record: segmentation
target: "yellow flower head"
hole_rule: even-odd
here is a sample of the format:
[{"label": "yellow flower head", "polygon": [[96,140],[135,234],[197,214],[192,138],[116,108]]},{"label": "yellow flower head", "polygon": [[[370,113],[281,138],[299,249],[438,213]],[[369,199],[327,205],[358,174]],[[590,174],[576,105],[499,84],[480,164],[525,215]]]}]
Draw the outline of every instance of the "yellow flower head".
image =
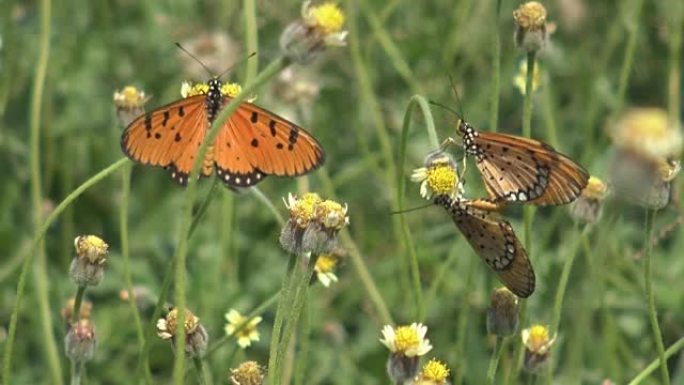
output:
[{"label": "yellow flower head", "polygon": [[315,205],[315,219],[326,229],[339,231],[345,226],[349,224],[349,218],[346,214],[348,210],[346,203],[343,207],[340,203],[330,200],[326,200]]},{"label": "yellow flower head", "polygon": [[255,317],[250,320],[246,317],[242,315],[235,309],[231,309],[225,316],[227,323],[224,328],[226,335],[236,335],[238,345],[243,349],[251,345],[252,341],[259,341],[260,337],[256,327],[262,320],[262,317]]},{"label": "yellow flower head", "polygon": [[339,281],[334,272],[340,258],[332,254],[321,254],[318,258],[314,267],[314,271],[316,272],[317,278],[325,287],[329,287],[331,283]]},{"label": "yellow flower head", "polygon": [[447,366],[443,363],[433,358],[427,363],[423,367],[419,377],[417,380],[417,384],[423,384],[438,385],[447,384],[446,380],[450,372]]},{"label": "yellow flower head", "polygon": [[527,329],[524,329],[521,334],[523,343],[526,347],[528,351],[538,355],[543,355],[548,353],[555,340],[555,336],[550,339],[548,328],[542,325],[537,324]]},{"label": "yellow flower head", "polygon": [[240,364],[237,369],[232,369],[230,375],[230,379],[233,385],[262,385],[264,378],[264,369],[255,361],[247,361]]},{"label": "yellow flower head", "polygon": [[545,8],[541,3],[534,1],[530,1],[519,6],[513,13],[514,20],[519,27],[525,30],[530,31],[542,29],[546,23],[547,12]]},{"label": "yellow flower head", "polygon": [[209,92],[209,87],[208,83],[202,83],[204,82],[197,83],[193,83],[186,81],[184,81],[181,86],[181,91],[180,91],[182,98],[186,98],[199,95],[205,95]]},{"label": "yellow flower head", "polygon": [[602,200],[607,192],[607,187],[605,183],[598,178],[590,175],[587,186],[584,189],[581,194],[584,198],[595,200]]},{"label": "yellow flower head", "polygon": [[625,113],[622,118],[609,128],[609,134],[617,147],[631,151],[646,158],[656,160],[663,158],[678,158],[682,151],[683,142],[680,127],[676,124],[669,123],[667,112],[659,108],[634,108]]},{"label": "yellow flower head", "polygon": [[86,259],[93,264],[102,264],[106,261],[106,257],[108,253],[108,244],[106,243],[100,238],[94,235],[83,235],[75,238],[74,243],[76,251],[77,257]]},{"label": "yellow flower head", "polygon": [[120,91],[115,91],[114,93],[113,100],[116,107],[119,108],[129,109],[142,107],[149,99],[149,96],[145,95],[144,91],[140,90],[133,86],[126,86]]},{"label": "yellow flower head", "polygon": [[237,96],[237,95],[241,93],[242,89],[241,85],[237,83],[227,83],[222,85],[221,89],[221,93],[226,96],[233,98]]},{"label": "yellow flower head", "polygon": [[[526,92],[527,63],[527,59],[520,62],[518,73],[515,76],[513,80],[514,84],[518,89],[523,96]],[[534,93],[540,86],[542,77],[539,63],[535,63],[532,80],[532,92]]]},{"label": "yellow flower head", "polygon": [[415,357],[424,355],[432,349],[429,339],[424,338],[427,332],[427,327],[420,323],[414,323],[407,326],[401,326],[394,328],[388,324],[383,328],[382,333],[384,338],[380,340],[392,353],[402,355],[408,357]]},{"label": "yellow flower head", "polygon": [[305,2],[303,8],[303,19],[308,26],[319,29],[326,35],[332,34],[340,32],[345,21],[345,16],[343,11],[333,2],[327,2],[320,5],[312,6],[311,7],[310,2]]},{"label": "yellow flower head", "polygon": [[285,205],[290,211],[290,217],[296,222],[297,226],[303,228],[307,227],[310,221],[314,219],[317,205],[323,201],[317,193],[305,193],[299,198],[290,193],[286,202],[285,200]]},{"label": "yellow flower head", "polygon": [[[177,324],[178,312],[176,308],[174,308],[167,314],[165,318],[160,318],[157,322],[157,333],[160,338],[165,339],[171,339],[175,334]],[[190,310],[186,309],[184,324],[184,330],[186,335],[190,335],[196,331],[199,325],[199,318],[193,314]]]},{"label": "yellow flower head", "polygon": [[456,164],[450,156],[440,151],[439,152],[430,154],[426,157],[425,166],[414,170],[410,179],[415,182],[421,182],[420,195],[426,199],[431,199],[433,195],[446,195],[454,198],[459,195],[461,188],[459,181]]}]

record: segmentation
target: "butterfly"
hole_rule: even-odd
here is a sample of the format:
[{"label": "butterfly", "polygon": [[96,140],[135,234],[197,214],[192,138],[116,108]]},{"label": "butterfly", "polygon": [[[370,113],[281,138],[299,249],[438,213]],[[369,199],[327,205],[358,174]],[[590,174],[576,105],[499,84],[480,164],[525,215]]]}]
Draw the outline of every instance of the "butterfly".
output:
[{"label": "butterfly", "polygon": [[[247,187],[255,185],[269,175],[284,176],[296,176],[308,173],[323,164],[325,155],[320,143],[309,133],[299,126],[271,112],[248,102],[243,102],[226,121],[202,161],[201,176],[210,176],[215,169],[217,177],[230,187]],[[203,87],[198,87],[199,94],[183,98],[140,116],[130,123],[123,133],[121,141],[121,149],[131,159],[142,164],[163,167],[169,170],[173,179],[181,185],[186,185],[199,148],[220,110],[233,99],[224,91],[222,82],[215,76]]]},{"label": "butterfly", "polygon": [[477,131],[465,120],[459,119],[458,130],[462,138],[466,155],[475,157],[476,164],[482,176],[488,193],[496,200],[531,203],[538,205],[561,205],[574,201],[588,183],[589,173],[581,166],[568,157],[556,151],[552,146],[536,140],[507,134]]},{"label": "butterfly", "polygon": [[459,198],[452,198],[446,195],[439,195],[434,198],[433,203],[443,207],[476,253],[497,275],[498,279],[510,290],[518,296],[524,298],[528,297],[535,291],[535,275],[526,251],[515,234],[511,225],[496,212],[501,206],[486,200],[474,200]]}]

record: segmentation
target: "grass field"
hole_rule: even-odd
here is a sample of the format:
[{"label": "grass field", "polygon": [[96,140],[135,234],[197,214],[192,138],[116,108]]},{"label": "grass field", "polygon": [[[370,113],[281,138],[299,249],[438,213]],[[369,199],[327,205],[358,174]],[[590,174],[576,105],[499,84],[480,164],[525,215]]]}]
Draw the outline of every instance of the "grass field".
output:
[{"label": "grass field", "polygon": [[[632,184],[655,189],[666,197],[657,208],[626,202],[613,179],[623,160],[608,132],[626,122],[634,107],[658,107],[676,135],[682,118],[682,44],[684,5],[681,0],[617,1],[559,0],[547,3],[545,48],[531,56],[515,46],[513,13],[519,2],[459,0],[409,1],[343,1],[347,46],[326,48],[308,63],[285,68],[279,38],[288,24],[302,17],[300,1],[239,0],[197,2],[4,0],[0,17],[0,214],[0,348],[3,384],[230,384],[230,370],[251,359],[268,371],[267,384],[388,384],[388,349],[380,342],[382,326],[424,323],[433,349],[420,359],[421,365],[433,357],[448,366],[450,384],[684,384],[684,245],[680,180],[632,173]],[[477,129],[532,137],[549,143],[611,186],[599,220],[589,224],[576,220],[565,206],[533,207],[513,204],[503,212],[526,248],[536,273],[536,291],[521,303],[517,334],[502,339],[488,333],[486,325],[491,293],[501,285],[439,206],[398,214],[394,211],[426,205],[410,175],[446,137],[458,138],[456,114],[427,101],[435,101],[463,115]],[[257,96],[255,103],[300,124],[315,136],[325,150],[325,166],[299,178],[269,177],[255,188],[231,191],[213,176],[181,188],[163,169],[138,165],[125,158],[120,143],[125,125],[118,116],[111,95],[129,84],[145,91],[148,111],[178,99],[183,80],[206,81],[211,75],[173,43],[179,42],[217,75],[230,68],[221,80],[242,84],[242,97]],[[282,198],[307,192],[348,205],[349,224],[338,234],[341,260],[334,270],[339,280],[323,287],[303,258],[288,254],[278,241],[289,214]],[[78,289],[69,274],[76,236],[94,233],[110,245],[101,283],[84,291],[97,341],[92,359],[75,365],[64,354],[68,323],[60,313]],[[185,359],[156,334],[157,317],[175,306],[193,311],[209,336],[205,354]],[[524,370],[526,351],[519,334],[534,324],[545,325],[556,339],[536,374]],[[229,309],[263,318],[256,328],[260,339],[243,349],[224,330]],[[464,197],[477,198],[488,194],[471,158],[465,173]],[[671,145],[670,166],[681,157],[676,140],[644,129],[635,142]],[[536,76],[526,76],[526,56],[535,59]],[[447,149],[459,162],[464,151],[457,144]],[[127,288],[135,288],[136,302],[121,299]],[[648,200],[638,188],[636,201]]]}]

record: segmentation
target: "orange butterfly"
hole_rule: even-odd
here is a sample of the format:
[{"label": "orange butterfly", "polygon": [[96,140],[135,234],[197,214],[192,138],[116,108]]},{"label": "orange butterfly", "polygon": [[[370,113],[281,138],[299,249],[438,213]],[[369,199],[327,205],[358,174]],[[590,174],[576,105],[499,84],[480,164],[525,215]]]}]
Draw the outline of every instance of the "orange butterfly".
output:
[{"label": "orange butterfly", "polygon": [[465,120],[459,119],[458,130],[462,137],[466,155],[475,156],[477,167],[482,175],[488,193],[496,200],[503,200],[509,202],[522,202],[540,205],[557,205],[570,203],[578,197],[588,182],[589,174],[584,168],[546,143],[518,136],[488,132],[478,132]]},{"label": "orange butterfly", "polygon": [[463,234],[473,249],[496,274],[500,281],[517,296],[525,298],[530,296],[535,288],[535,275],[526,251],[516,236],[509,222],[499,216],[496,212],[501,207],[486,200],[472,200],[459,198],[453,199],[446,195],[440,195],[434,198],[434,203],[445,208],[458,228]]},{"label": "orange butterfly", "polygon": [[[246,187],[255,185],[268,175],[285,176],[297,176],[310,172],[323,164],[325,156],[322,147],[313,136],[297,125],[273,113],[248,102],[243,102],[225,122],[202,162],[201,176],[209,176],[215,168],[218,177],[227,185],[233,187]],[[163,167],[171,171],[171,177],[181,185],[186,185],[194,161],[200,146],[219,111],[233,99],[224,91],[222,82],[216,77],[210,80],[200,94],[183,98],[138,117],[124,131],[121,141],[122,150],[131,159],[142,164]]]}]

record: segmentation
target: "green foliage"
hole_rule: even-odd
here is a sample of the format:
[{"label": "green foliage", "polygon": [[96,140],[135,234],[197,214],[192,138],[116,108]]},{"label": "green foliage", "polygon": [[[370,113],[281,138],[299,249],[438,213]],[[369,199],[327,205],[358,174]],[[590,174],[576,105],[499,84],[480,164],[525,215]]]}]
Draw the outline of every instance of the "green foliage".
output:
[{"label": "green foliage", "polygon": [[[347,252],[354,243],[395,323],[425,322],[434,348],[429,354],[450,365],[454,384],[484,383],[495,340],[486,334],[485,317],[491,291],[498,284],[445,215],[434,207],[405,214],[407,233],[396,215],[396,177],[407,178],[432,148],[419,107],[413,109],[405,159],[400,160],[402,119],[415,93],[463,111],[474,126],[490,129],[494,31],[500,32],[501,60],[498,131],[520,135],[524,99],[512,82],[525,55],[514,48],[512,11],[517,5],[503,1],[498,24],[493,1],[346,1],[343,5],[348,16],[349,47],[330,49],[313,64],[296,69],[313,78],[320,92],[316,98],[296,104],[283,98],[282,88],[294,85],[275,80],[260,89],[256,103],[289,117],[311,131],[324,146],[327,158],[324,168],[298,180],[269,177],[258,188],[286,216],[280,198],[308,183],[310,190],[348,204],[351,222]],[[6,1],[0,34],[0,169],[4,171],[0,192],[0,329],[4,337],[15,304],[18,275],[38,230],[30,214],[40,210],[43,219],[80,184],[121,158],[119,123],[112,102],[112,92],[132,83],[152,96],[148,109],[178,99],[181,80],[210,76],[191,69],[191,61],[172,43],[181,42],[220,73],[249,53],[237,48],[219,61],[210,59],[212,49],[192,44],[193,38],[222,35],[242,47],[246,25],[241,2],[144,1],[87,2],[68,0],[52,4],[50,51],[40,110],[40,208],[30,200],[30,113],[40,47],[41,3]],[[682,6],[674,0],[659,6],[638,1],[610,2],[569,1],[546,4],[555,29],[545,50],[537,55],[542,71],[542,86],[532,97],[532,137],[551,142],[559,150],[582,163],[592,174],[608,180],[609,143],[603,127],[627,105],[667,106],[681,82],[670,77],[681,65],[670,39],[681,39]],[[557,289],[565,261],[575,252],[561,311],[557,342],[552,354],[554,384],[628,382],[658,356],[651,332],[643,280],[644,230],[643,209],[610,201],[600,222],[588,232],[575,225],[563,206],[537,209],[531,227],[531,257],[537,276],[537,290],[527,302],[527,323],[552,324]],[[53,336],[64,381],[68,381],[68,362],[63,355],[65,326],[58,312],[76,291],[68,275],[74,236],[97,233],[111,245],[103,284],[86,291],[98,337],[95,359],[85,365],[85,384],[113,384],[142,382],[136,371],[140,350],[130,305],[118,298],[126,283],[120,244],[120,208],[124,167],[85,192],[60,215],[45,235],[45,275],[30,268],[12,355],[12,384],[53,384],[47,338]],[[277,243],[281,225],[256,194],[218,188],[189,242],[187,262],[187,305],[201,320],[213,342],[223,337],[224,315],[231,307],[247,314],[279,291],[289,258]],[[384,317],[362,276],[365,269],[348,257],[338,271],[339,282],[327,289],[318,283],[310,288],[302,316],[309,334],[308,351],[303,369],[302,384],[386,384],[386,349],[378,341]],[[135,165],[132,174],[128,216],[132,282],[157,294],[177,246],[184,192],[163,170]],[[665,349],[684,336],[683,241],[681,225],[663,236],[652,250],[653,287]],[[214,352],[204,364],[215,384],[227,383],[229,370],[248,358],[266,365],[276,306],[264,311],[260,341],[242,352],[232,339]],[[256,1],[260,69],[279,55],[278,36],[286,24],[298,17],[301,3],[293,1]],[[150,368],[155,383],[171,383],[174,358],[168,342],[151,339]],[[424,318],[418,321],[407,236],[409,232],[418,258]],[[497,378],[506,379],[517,364],[512,358],[520,341],[518,336],[504,344]],[[438,139],[456,135],[454,114],[433,107]],[[680,208],[674,203],[656,214],[655,234],[680,219]],[[680,352],[668,361],[672,384],[684,384],[684,359]],[[471,162],[466,178],[467,197],[484,196],[481,182]],[[407,181],[404,208],[423,204],[416,185]],[[511,206],[505,214],[523,238],[523,210]],[[226,80],[244,82],[244,63],[228,73]],[[151,306],[140,312],[145,329],[153,322]],[[211,181],[200,180],[197,195],[202,199],[209,192]],[[47,294],[51,324],[38,309]],[[192,365],[186,363],[188,384],[197,380]],[[454,77],[460,103],[454,98],[448,78]],[[657,370],[644,383],[661,383]],[[625,68],[630,44],[634,44],[632,62]],[[44,280],[48,290],[42,293],[36,279]],[[0,353],[7,346],[0,336]],[[531,381],[526,373],[518,381]]]}]

